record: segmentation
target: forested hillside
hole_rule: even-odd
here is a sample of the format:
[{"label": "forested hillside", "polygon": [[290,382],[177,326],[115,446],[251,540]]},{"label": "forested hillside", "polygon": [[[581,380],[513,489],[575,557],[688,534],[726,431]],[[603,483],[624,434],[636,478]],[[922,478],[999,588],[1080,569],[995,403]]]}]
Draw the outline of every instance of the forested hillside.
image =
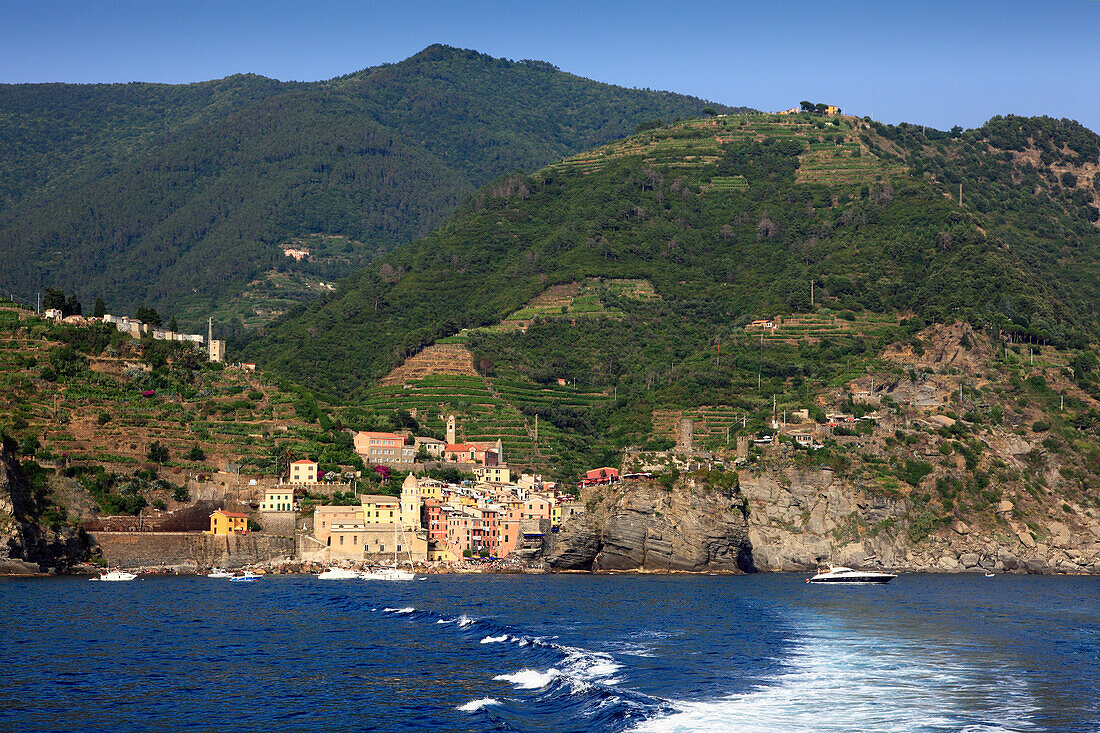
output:
[{"label": "forested hillside", "polygon": [[[842,310],[906,314],[917,325],[959,318],[1024,337],[1078,347],[1095,339],[1099,324],[1093,293],[1098,282],[1095,164],[1097,136],[1081,127],[1053,169],[1031,163],[997,146],[1001,119],[977,130],[905,144],[903,130],[853,118],[734,116],[669,125],[546,168],[534,176],[510,175],[483,189],[437,232],[355,275],[335,294],[274,326],[248,353],[326,391],[346,392],[377,378],[422,346],[466,328],[495,324],[549,286],[592,278],[643,278],[654,284],[659,300],[626,301],[609,292],[604,299],[626,316],[598,323],[591,348],[574,348],[588,333],[550,335],[561,322],[545,322],[522,336],[477,336],[473,343],[494,351],[507,348],[528,354],[533,376],[582,370],[599,386],[649,381],[653,364],[671,364],[723,337],[733,338],[750,319],[810,310],[812,279],[818,301]],[[1044,120],[1013,119],[1038,146],[1045,145]],[[530,351],[545,338],[565,351],[536,359]],[[963,182],[963,204],[957,200],[958,182]]]},{"label": "forested hillside", "polygon": [[[227,306],[251,283],[246,309],[272,311],[325,290],[321,280],[347,275],[385,249],[427,233],[468,194],[495,176],[517,169],[533,170],[562,157],[631,133],[642,122],[698,115],[708,102],[680,95],[620,88],[576,77],[543,62],[516,62],[434,45],[408,60],[317,83],[285,83],[246,74],[192,85],[0,85],[0,286],[28,298],[45,285],[76,292],[85,301],[102,296],[112,311],[133,312],[139,304],[156,306],[187,324],[199,323],[209,311],[218,313],[227,332],[250,313]],[[338,246],[314,250],[299,262],[282,251],[316,235],[338,236]],[[279,279],[287,274],[299,277],[296,291]]]}]

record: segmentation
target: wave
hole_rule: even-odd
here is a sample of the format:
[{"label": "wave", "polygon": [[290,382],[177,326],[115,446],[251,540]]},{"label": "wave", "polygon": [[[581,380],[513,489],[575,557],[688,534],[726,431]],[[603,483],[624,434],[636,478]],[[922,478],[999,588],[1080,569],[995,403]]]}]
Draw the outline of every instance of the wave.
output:
[{"label": "wave", "polygon": [[383,612],[395,613],[396,614],[406,614],[414,612],[416,609],[410,606],[411,607],[397,608],[382,608]]},{"label": "wave", "polygon": [[480,643],[485,644],[505,642],[510,638],[508,634],[504,634],[497,636],[487,636],[481,639]]},{"label": "wave", "polygon": [[495,676],[493,680],[510,682],[520,689],[537,689],[545,687],[561,675],[561,671],[552,667],[544,672],[532,669],[524,669],[512,674],[503,674]]},{"label": "wave", "polygon": [[477,620],[469,617],[465,614],[461,614],[456,620],[459,627],[462,628],[466,627],[476,622]]},{"label": "wave", "polygon": [[480,698],[482,699],[473,700],[456,708],[458,711],[469,712],[474,712],[488,706],[501,704],[499,700],[492,698]]}]

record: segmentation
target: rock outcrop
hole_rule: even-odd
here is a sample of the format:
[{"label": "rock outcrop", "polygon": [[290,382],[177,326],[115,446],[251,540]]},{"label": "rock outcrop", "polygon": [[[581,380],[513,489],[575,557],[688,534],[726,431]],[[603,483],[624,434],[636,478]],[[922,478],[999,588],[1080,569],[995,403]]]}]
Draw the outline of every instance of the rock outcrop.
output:
[{"label": "rock outcrop", "polygon": [[653,482],[636,482],[590,491],[583,497],[593,509],[549,540],[543,557],[553,570],[698,572],[806,571],[825,561],[856,567],[935,572],[1100,573],[1100,520],[1092,508],[1078,507],[1075,526],[1052,520],[1032,526],[1011,518],[1012,503],[1006,500],[996,505],[1005,527],[972,526],[959,520],[915,532],[913,524],[924,508],[908,496],[889,496],[848,478],[836,478],[830,469],[804,470],[788,469],[741,470],[738,491],[722,493],[688,479],[669,491]]},{"label": "rock outcrop", "polygon": [[741,499],[736,492],[715,491],[703,483],[687,480],[670,491],[651,482],[629,482],[588,492],[584,498],[594,506],[592,510],[549,540],[545,556],[547,564],[554,570],[677,572],[718,572],[741,573],[754,571]]},{"label": "rock outcrop", "polygon": [[68,527],[42,527],[39,523],[40,508],[30,484],[17,459],[14,447],[9,441],[5,441],[0,450],[0,574],[31,574],[48,571],[64,571],[83,558],[87,547],[86,537],[81,531]]}]

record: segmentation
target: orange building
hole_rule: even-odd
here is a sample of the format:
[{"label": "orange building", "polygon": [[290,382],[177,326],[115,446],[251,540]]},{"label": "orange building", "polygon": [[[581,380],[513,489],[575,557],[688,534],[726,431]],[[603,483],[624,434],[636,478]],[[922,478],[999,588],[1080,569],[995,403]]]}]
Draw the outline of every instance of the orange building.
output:
[{"label": "orange building", "polygon": [[247,525],[248,515],[244,513],[233,512],[229,512],[222,510],[217,510],[210,515],[210,530],[206,533],[216,535],[223,535],[246,532],[248,531]]}]

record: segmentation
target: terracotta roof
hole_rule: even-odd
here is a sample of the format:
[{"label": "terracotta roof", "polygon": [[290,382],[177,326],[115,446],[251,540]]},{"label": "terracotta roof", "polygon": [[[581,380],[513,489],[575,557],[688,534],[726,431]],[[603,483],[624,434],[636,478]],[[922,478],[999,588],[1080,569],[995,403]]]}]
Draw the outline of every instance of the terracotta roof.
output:
[{"label": "terracotta roof", "polygon": [[245,518],[247,519],[249,515],[245,513],[232,512],[228,512],[223,510],[217,510],[210,515],[216,514],[220,514],[227,517],[238,518]]},{"label": "terracotta roof", "polygon": [[304,464],[317,465],[317,463],[308,459],[302,459],[293,462],[292,465],[302,465]]}]

